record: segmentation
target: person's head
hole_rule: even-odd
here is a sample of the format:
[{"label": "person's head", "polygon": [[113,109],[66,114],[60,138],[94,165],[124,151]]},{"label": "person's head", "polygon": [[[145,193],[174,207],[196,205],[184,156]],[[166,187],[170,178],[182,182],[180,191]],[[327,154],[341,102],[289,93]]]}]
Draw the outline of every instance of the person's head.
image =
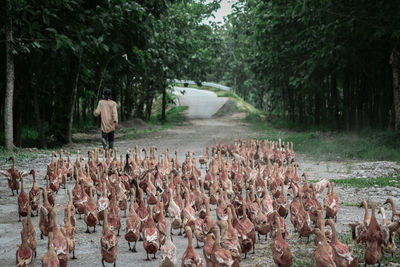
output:
[{"label": "person's head", "polygon": [[112,98],[112,93],[111,89],[107,89],[109,88],[105,89],[104,94],[104,99],[108,100]]}]

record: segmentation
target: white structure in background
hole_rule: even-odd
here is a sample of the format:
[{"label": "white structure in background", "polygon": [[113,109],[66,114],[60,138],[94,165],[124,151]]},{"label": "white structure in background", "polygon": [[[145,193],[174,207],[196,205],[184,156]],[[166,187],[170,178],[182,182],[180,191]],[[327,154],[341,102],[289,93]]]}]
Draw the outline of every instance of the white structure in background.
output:
[{"label": "white structure in background", "polygon": [[[231,87],[229,87],[222,85],[214,83],[208,82],[202,82],[202,85],[218,89],[226,91],[230,91],[231,89]],[[197,84],[193,81],[187,80],[176,80],[175,78],[174,83],[186,84],[185,83],[192,85],[196,85]]]}]

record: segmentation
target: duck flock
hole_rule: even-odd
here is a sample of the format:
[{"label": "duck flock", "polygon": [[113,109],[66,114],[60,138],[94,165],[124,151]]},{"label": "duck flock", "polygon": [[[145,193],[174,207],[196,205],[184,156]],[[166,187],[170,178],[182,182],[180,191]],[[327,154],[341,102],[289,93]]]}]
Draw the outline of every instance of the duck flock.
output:
[{"label": "duck flock", "polygon": [[[312,266],[357,266],[358,258],[352,256],[347,245],[340,242],[336,233],[335,224],[340,203],[334,189],[334,183],[326,179],[310,184],[305,173],[299,178],[292,143],[250,140],[231,140],[229,144],[214,142],[210,150],[207,146],[205,153],[196,159],[191,152],[186,153],[184,162],[179,163],[177,150],[171,158],[169,148],[162,155],[155,146],[148,150],[136,148],[119,155],[117,149],[87,151],[87,161],[77,152],[76,161],[72,162],[70,153],[53,153],[45,175],[46,185],[41,188],[37,186],[35,170],[22,172],[15,169],[15,159],[11,157],[13,167],[0,173],[7,177],[12,194],[17,193],[18,218],[22,220],[21,243],[16,250],[16,266],[32,266],[34,258],[42,256],[42,266],[66,266],[75,259],[75,250],[79,251],[79,243],[75,240],[77,220],[84,220],[87,235],[101,227],[102,235],[99,241],[101,249],[98,254],[103,266],[107,263],[116,265],[119,249],[128,249],[133,252],[146,253],[147,259],[161,266],[239,266],[248,253],[254,253],[256,241],[271,238],[270,247],[275,264],[279,266],[292,266],[294,258],[288,243],[289,234],[287,224],[292,223],[294,230],[292,234],[308,240],[313,234],[315,247]],[[393,200],[389,198],[387,202],[392,206],[392,220],[387,222],[382,206],[379,210],[384,220],[379,224],[375,216],[376,203],[372,202],[371,216],[366,201],[361,204],[365,209],[364,219],[350,224],[354,243],[365,243],[364,263],[373,265],[380,262],[383,253],[396,253],[395,239],[400,235],[400,214],[396,212]],[[69,200],[65,205],[63,226],[57,225],[55,206],[58,191],[65,189],[68,183],[74,184],[72,191],[67,189]],[[184,234],[187,239],[187,247],[179,264],[176,256],[177,252],[172,236]],[[47,237],[48,251],[43,255],[36,255],[37,241],[36,233],[40,233],[40,239]],[[33,187],[25,193],[24,183],[31,175],[33,179]],[[40,216],[39,225],[33,225],[31,216]],[[202,248],[203,258],[196,252],[195,247]],[[322,204],[318,199],[319,195],[323,197]],[[155,260],[157,251],[161,257]],[[205,166],[205,175],[200,171]],[[124,220],[126,228],[121,229]]]}]

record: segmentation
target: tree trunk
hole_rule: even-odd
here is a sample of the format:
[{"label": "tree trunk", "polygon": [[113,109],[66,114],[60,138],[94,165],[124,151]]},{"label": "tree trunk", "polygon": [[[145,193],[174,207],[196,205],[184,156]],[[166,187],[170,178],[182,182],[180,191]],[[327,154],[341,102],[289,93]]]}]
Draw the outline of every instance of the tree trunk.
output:
[{"label": "tree trunk", "polygon": [[335,120],[336,129],[339,129],[340,125],[339,109],[338,94],[337,82],[335,73],[332,73],[331,78],[331,104],[332,116]]},{"label": "tree trunk", "polygon": [[47,148],[47,145],[45,137],[43,131],[42,123],[40,115],[40,110],[38,98],[37,93],[37,88],[38,87],[34,86],[32,88],[33,95],[34,115],[37,129],[38,133],[39,141],[41,148]]},{"label": "tree trunk", "polygon": [[143,111],[145,102],[145,92],[141,91],[140,94],[139,101],[136,111],[136,117],[138,117],[142,119],[144,119],[144,115]]},{"label": "tree trunk", "polygon": [[320,119],[321,113],[320,115],[321,109],[321,93],[318,88],[315,97],[315,103],[314,120],[316,125],[320,125]]},{"label": "tree trunk", "polygon": [[392,70],[393,92],[393,97],[394,117],[394,121],[395,131],[398,132],[400,131],[400,94],[399,73],[399,52],[396,46],[392,51],[390,58],[390,63],[392,66]]},{"label": "tree trunk", "polygon": [[12,20],[10,12],[11,10],[11,1],[6,0],[6,60],[6,90],[5,94],[4,117],[5,143],[5,147],[7,150],[11,150],[14,148],[13,133],[13,104],[14,82],[15,77],[14,74],[14,60],[13,56],[11,52],[13,48],[13,37]]},{"label": "tree trunk", "polygon": [[166,91],[166,87],[164,87],[162,93],[162,106],[161,121],[163,124],[166,120],[166,105],[167,107],[166,99],[166,95],[167,95]]},{"label": "tree trunk", "polygon": [[343,104],[344,122],[346,130],[348,133],[350,130],[350,112],[349,107],[351,103],[350,100],[350,91],[349,86],[350,88],[349,82],[350,84],[348,75],[346,75],[344,80],[343,89],[343,96],[344,94]]},{"label": "tree trunk", "polygon": [[80,54],[78,59],[76,59],[74,55],[73,58],[71,66],[72,64],[73,71],[71,77],[72,80],[70,84],[71,88],[71,94],[70,105],[68,129],[67,136],[68,144],[72,144],[72,133],[74,114],[74,110],[77,94],[78,83],[80,70],[81,58],[81,54]]}]

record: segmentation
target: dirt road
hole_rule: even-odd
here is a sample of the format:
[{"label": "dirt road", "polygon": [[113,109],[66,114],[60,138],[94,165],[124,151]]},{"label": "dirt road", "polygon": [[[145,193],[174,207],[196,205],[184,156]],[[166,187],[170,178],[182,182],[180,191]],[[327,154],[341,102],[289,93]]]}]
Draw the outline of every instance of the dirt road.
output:
[{"label": "dirt road", "polygon": [[[246,139],[255,137],[259,135],[243,122],[245,114],[238,113],[218,118],[201,119],[189,119],[182,125],[160,132],[153,133],[134,140],[117,139],[115,143],[121,153],[137,145],[141,148],[158,147],[158,151],[163,152],[168,148],[179,151],[179,160],[183,162],[184,154],[188,151],[193,151],[196,157],[204,152],[206,146],[211,146],[214,138],[222,142],[228,142],[231,137],[235,139],[239,138]],[[12,196],[7,186],[7,182],[3,177],[0,181],[0,266],[11,266],[15,264],[15,257],[16,245],[20,243],[20,232],[22,225],[18,222],[17,205],[17,196]],[[85,234],[86,226],[83,220],[78,218],[76,232],[76,255],[78,259],[69,261],[68,266],[101,266],[100,246],[101,228],[97,228],[97,233]],[[297,155],[301,167],[300,172],[307,171],[310,179],[353,177],[351,173],[362,170],[367,174],[371,172],[359,162],[354,161],[352,171],[348,173],[347,162],[342,161],[330,162],[330,168],[326,167],[326,162],[314,160],[305,155]],[[125,218],[122,218],[123,225],[121,229],[122,234],[119,238],[119,245],[117,266],[157,266],[159,260],[145,261],[146,254],[140,241],[137,246],[138,253],[128,252],[128,245],[123,236],[125,228]],[[363,198],[375,198],[380,206],[388,195],[400,197],[400,192],[395,189],[378,189],[360,190],[337,188],[336,192],[339,197],[340,202],[357,203]],[[242,266],[271,266],[273,262],[270,256],[269,241],[262,240],[257,243],[255,255],[250,254],[247,259],[242,261]],[[39,186],[44,186],[44,177],[47,165],[50,161],[50,155],[33,160],[24,160],[16,163],[16,168],[23,170],[29,170],[33,168],[37,171]],[[341,205],[338,220],[338,227],[340,232],[347,231],[347,222],[361,219],[363,212],[359,207]],[[38,243],[37,253],[38,257],[35,261],[35,266],[39,266],[41,258],[47,250],[47,238],[40,240],[38,225],[39,218],[35,216],[32,220],[35,226]],[[62,226],[64,208],[67,201],[66,191],[61,189],[56,198],[57,223]],[[295,253],[303,254],[307,257],[312,256],[313,244],[299,246],[298,236],[291,235],[290,240]],[[182,236],[174,236],[174,242],[177,248],[177,258],[180,265],[182,255],[187,245],[187,240]],[[86,151],[96,146],[92,144],[77,144],[71,151],[74,157],[76,150]],[[199,103],[198,97],[193,90],[194,99],[182,100],[194,105]],[[32,184],[31,178],[26,178],[25,190],[29,191]],[[9,163],[0,162],[0,168],[4,169],[10,167]],[[188,117],[195,118],[197,114],[188,112]],[[287,226],[291,227],[290,218],[286,218]],[[185,92],[184,98],[191,94],[192,90]],[[197,109],[202,109],[207,104],[203,103]],[[390,163],[394,168],[398,168],[398,164]],[[70,182],[67,187],[71,189],[74,185]],[[195,249],[202,256],[202,249]],[[382,166],[382,163],[374,163],[378,166]],[[215,207],[211,207],[213,215]]]}]

